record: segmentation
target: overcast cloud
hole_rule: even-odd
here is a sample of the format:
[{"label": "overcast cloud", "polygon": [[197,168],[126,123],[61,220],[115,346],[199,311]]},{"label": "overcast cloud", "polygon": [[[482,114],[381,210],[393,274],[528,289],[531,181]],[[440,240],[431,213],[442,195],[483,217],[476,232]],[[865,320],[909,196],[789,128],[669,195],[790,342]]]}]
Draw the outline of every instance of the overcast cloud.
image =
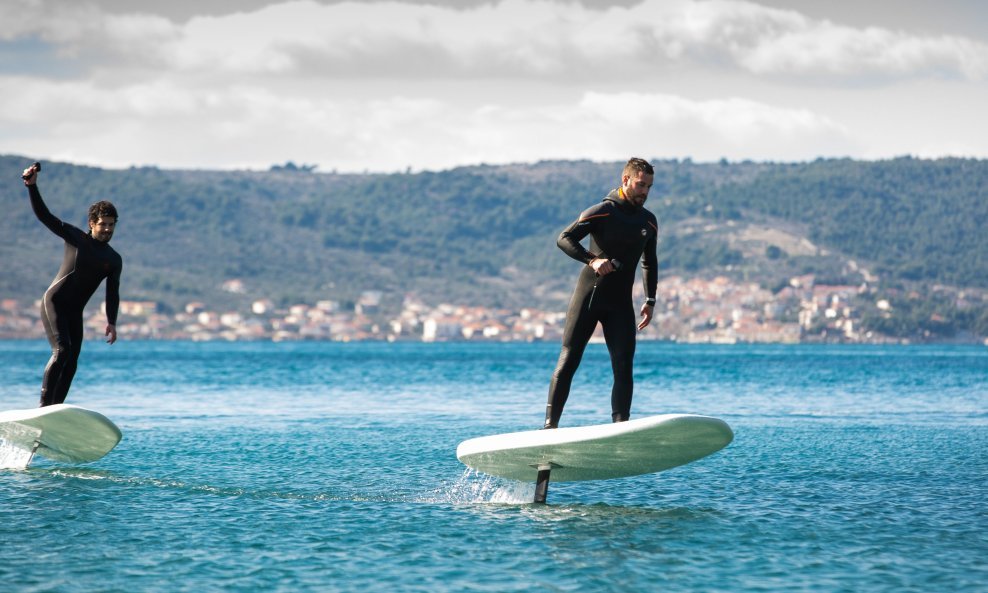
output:
[{"label": "overcast cloud", "polygon": [[[969,2],[958,2],[956,29],[949,18],[923,19],[932,2],[889,2],[888,25],[880,15],[857,13],[850,2],[834,2],[831,16],[808,12],[804,2],[721,0],[649,0],[621,3],[506,0],[498,3],[255,1],[174,2],[164,9],[151,2],[29,0],[0,7],[0,152],[104,166],[155,165],[168,168],[263,168],[290,160],[338,171],[441,169],[460,165],[579,158],[617,161],[632,155],[663,158],[799,161],[821,157],[988,156],[988,122],[981,112],[988,96],[988,43],[970,20]],[[941,2],[936,10],[950,12],[952,2]],[[914,9],[913,21],[899,12]]]}]

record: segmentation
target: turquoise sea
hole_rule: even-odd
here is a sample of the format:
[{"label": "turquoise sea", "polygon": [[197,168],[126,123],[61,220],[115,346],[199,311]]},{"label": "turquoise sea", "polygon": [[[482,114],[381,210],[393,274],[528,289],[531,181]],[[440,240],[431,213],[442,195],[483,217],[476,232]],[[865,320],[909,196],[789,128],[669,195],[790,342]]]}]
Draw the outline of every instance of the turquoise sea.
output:
[{"label": "turquoise sea", "polygon": [[[101,411],[120,425],[125,438],[108,457],[89,465],[66,465],[39,459],[26,471],[0,471],[0,590],[7,592],[437,592],[798,591],[829,592],[988,591],[988,350],[973,346],[703,346],[639,343],[633,417],[676,412],[707,414],[725,419],[735,431],[735,442],[713,456],[667,472],[611,481],[551,484],[548,505],[530,505],[535,487],[470,473],[455,459],[455,445],[467,438],[540,426],[547,387],[558,350],[557,344],[249,343],[119,342],[111,347],[93,339],[87,343],[69,402]],[[0,409],[35,407],[48,349],[43,341],[0,341]],[[577,375],[563,425],[607,422],[610,380],[605,348],[592,344]]]}]

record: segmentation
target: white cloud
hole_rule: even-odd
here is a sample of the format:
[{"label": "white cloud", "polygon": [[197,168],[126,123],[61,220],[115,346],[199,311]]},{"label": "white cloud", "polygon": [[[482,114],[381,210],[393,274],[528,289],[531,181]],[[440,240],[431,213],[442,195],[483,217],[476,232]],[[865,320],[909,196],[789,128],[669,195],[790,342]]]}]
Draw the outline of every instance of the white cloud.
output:
[{"label": "white cloud", "polygon": [[204,103],[202,97],[164,82],[156,81],[111,89],[101,87],[90,81],[46,81],[21,77],[0,78],[0,120],[25,125],[42,125],[51,124],[70,118],[84,120],[103,125],[119,119],[133,117],[166,117],[172,115],[196,116],[203,111]]},{"label": "white cloud", "polygon": [[924,87],[927,98],[984,96],[988,50],[982,42],[955,36],[931,37],[879,28],[854,28],[740,0],[646,0],[638,4],[597,9],[570,2],[508,0],[455,9],[434,4],[289,1],[242,13],[195,18],[179,23],[151,14],[101,11],[98,3],[62,3],[56,12],[44,0],[28,0],[21,6],[0,4],[0,45],[40,39],[52,47],[37,62],[63,56],[52,72],[0,77],[0,152],[27,153],[100,165],[156,164],[168,167],[263,168],[289,159],[347,171],[446,167],[477,162],[500,163],[555,158],[619,160],[630,154],[673,158],[802,160],[825,156],[884,156],[944,148],[988,156],[988,136],[971,123],[968,109],[939,109],[929,100],[911,100],[908,87]]},{"label": "white cloud", "polygon": [[[473,162],[502,163],[554,158],[622,159],[629,153],[668,157],[691,155],[698,159],[735,158],[801,159],[819,157],[820,146],[846,150],[853,144],[847,131],[828,119],[805,110],[778,108],[738,98],[695,102],[678,96],[638,93],[586,93],[569,102],[539,106],[461,105],[450,101],[397,96],[369,101],[331,99],[280,93],[275,89],[246,85],[195,91],[167,83],[139,84],[108,91],[88,83],[0,80],[0,127],[24,130],[22,136],[9,131],[0,141],[0,151],[42,153],[41,146],[58,147],[51,156],[116,166],[162,162],[179,167],[208,168],[244,167],[260,168],[289,159],[344,170],[440,169]],[[20,108],[13,88],[37,98],[27,110]]]},{"label": "white cloud", "polygon": [[609,77],[635,71],[657,71],[674,64],[736,69],[756,74],[907,77],[936,75],[982,80],[988,75],[988,44],[956,36],[931,37],[877,28],[853,28],[741,0],[650,0],[628,7],[615,6],[602,10],[568,2],[509,0],[462,9],[394,2],[320,4],[312,0],[291,0],[250,12],[192,18],[181,26],[156,15],[100,12],[93,4],[71,5],[49,13],[38,0],[22,11],[3,7],[6,40],[34,33],[57,46],[64,55],[110,58],[109,64],[142,62],[149,67],[225,74],[264,73],[321,75],[329,77],[396,76],[408,71],[438,77],[482,78],[488,76],[533,77]]},{"label": "white cloud", "polygon": [[662,126],[677,126],[688,125],[709,130],[733,144],[752,142],[769,135],[779,138],[790,138],[821,135],[845,136],[848,131],[833,121],[804,109],[791,109],[775,107],[740,98],[732,98],[704,101],[690,101],[678,96],[635,93],[606,94],[589,93],[580,104],[581,109],[609,124],[632,129],[636,126],[661,131]]},{"label": "white cloud", "polygon": [[163,17],[137,13],[106,13],[101,11],[98,6],[85,2],[61,5],[56,9],[42,0],[33,0],[25,3],[6,3],[0,6],[0,21],[5,25],[0,30],[0,40],[9,41],[24,37],[35,36],[53,45],[60,54],[70,56],[109,51],[119,57],[135,53],[134,49],[142,51],[164,39],[177,36],[179,32],[178,28]]},{"label": "white cloud", "polygon": [[322,5],[309,1],[287,2],[248,14],[192,19],[172,45],[160,46],[182,66],[268,72],[300,70],[306,62],[320,64],[321,71],[330,75],[373,75],[398,73],[419,55],[426,58],[432,75],[587,76],[587,69],[597,75],[655,69],[660,65],[679,62],[730,65],[758,74],[777,73],[813,76],[819,74],[922,76],[934,73],[980,79],[988,72],[988,45],[958,37],[931,38],[876,28],[858,29],[809,19],[797,13],[734,0],[708,2],[649,0],[635,6],[595,10],[577,4],[540,1],[507,0],[466,10],[397,3],[349,3]]},{"label": "white cloud", "polygon": [[737,53],[738,62],[754,73],[815,73],[857,76],[868,75],[882,78],[936,76],[965,78],[972,80],[983,80],[988,72],[988,45],[964,38],[945,36],[935,38],[919,37],[877,28],[859,30],[823,22],[805,24],[769,40],[763,40]]}]

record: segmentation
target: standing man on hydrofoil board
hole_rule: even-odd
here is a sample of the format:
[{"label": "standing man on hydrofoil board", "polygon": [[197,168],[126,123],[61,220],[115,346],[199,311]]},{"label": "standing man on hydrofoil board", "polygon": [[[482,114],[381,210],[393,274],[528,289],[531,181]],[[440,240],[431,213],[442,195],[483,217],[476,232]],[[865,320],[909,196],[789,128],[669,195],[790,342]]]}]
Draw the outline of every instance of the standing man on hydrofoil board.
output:
[{"label": "standing man on hydrofoil board", "polygon": [[[636,344],[636,331],[645,328],[652,319],[657,283],[657,221],[654,215],[643,207],[654,178],[654,168],[644,159],[631,158],[623,169],[620,188],[612,190],[602,202],[584,211],[577,220],[564,229],[557,240],[558,247],[572,258],[584,264],[569,305],[560,356],[550,384],[544,428],[556,428],[568,397],[572,381],[585,349],[599,322],[602,326],[614,376],[611,396],[612,422],[620,422],[629,420],[633,391],[633,361]],[[640,310],[641,321],[636,324],[632,292],[637,265],[640,258],[646,299]],[[591,238],[589,251],[580,243],[588,234]]]},{"label": "standing man on hydrofoil board", "polygon": [[36,163],[23,172],[22,178],[28,190],[33,211],[42,224],[65,241],[63,262],[55,278],[42,299],[41,318],[53,353],[44,371],[40,403],[41,407],[64,402],[75,374],[83,340],[83,310],[102,281],[106,280],[106,307],[107,324],[105,332],[109,345],[117,340],[116,322],[119,303],[119,285],[123,258],[108,244],[114,232],[118,217],[115,207],[108,201],[99,201],[90,206],[88,214],[88,233],[72,225],[65,223],[51,213],[43,201],[37,185],[40,163]]}]

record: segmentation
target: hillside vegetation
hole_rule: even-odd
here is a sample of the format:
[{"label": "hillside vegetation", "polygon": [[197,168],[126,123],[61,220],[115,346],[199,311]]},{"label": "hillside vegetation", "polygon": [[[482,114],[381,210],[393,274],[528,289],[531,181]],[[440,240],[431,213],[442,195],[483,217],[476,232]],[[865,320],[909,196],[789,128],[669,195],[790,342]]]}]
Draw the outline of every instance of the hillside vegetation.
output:
[{"label": "hillside vegetation", "polygon": [[[53,213],[82,227],[87,206],[100,198],[114,201],[121,214],[114,246],[124,255],[123,298],[157,301],[171,308],[192,300],[235,305],[265,296],[282,305],[330,298],[350,303],[364,290],[381,290],[392,305],[411,291],[424,300],[499,306],[563,307],[578,267],[555,247],[557,232],[618,183],[621,164],[578,161],[459,168],[447,171],[397,174],[326,174],[289,164],[266,171],[170,171],[153,168],[106,170],[63,163],[45,163],[39,186]],[[647,205],[660,219],[662,275],[727,276],[778,288],[794,275],[815,274],[820,281],[847,284],[871,283],[888,289],[927,290],[936,285],[988,289],[988,206],[983,189],[988,181],[988,161],[899,159],[877,162],[826,160],[800,164],[656,162],[655,183]],[[8,181],[0,185],[0,202],[9,222],[7,240],[0,244],[0,295],[28,301],[40,297],[62,258],[60,242],[34,219],[19,172],[34,159],[26,156],[1,156],[0,167]],[[221,291],[222,281],[237,278],[248,288],[243,295]]]}]

